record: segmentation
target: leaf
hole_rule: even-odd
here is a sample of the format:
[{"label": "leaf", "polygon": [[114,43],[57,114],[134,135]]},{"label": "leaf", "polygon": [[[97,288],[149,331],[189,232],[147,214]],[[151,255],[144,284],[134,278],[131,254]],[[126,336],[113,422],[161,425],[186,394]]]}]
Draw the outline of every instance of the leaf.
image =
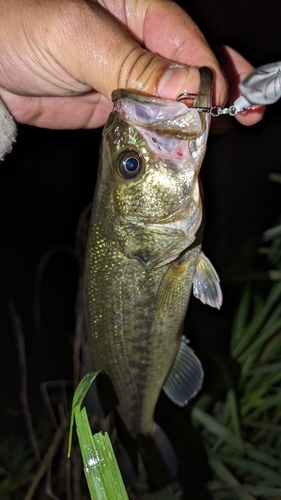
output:
[{"label": "leaf", "polygon": [[244,474],[252,473],[260,477],[265,479],[270,485],[275,486],[279,486],[281,483],[281,475],[275,471],[271,468],[263,464],[258,463],[255,461],[248,458],[241,457],[233,455],[227,455],[219,454],[217,458],[224,462],[228,464],[233,468],[237,469]]},{"label": "leaf", "polygon": [[250,376],[259,375],[263,376],[267,374],[276,373],[280,371],[281,371],[281,362],[276,362],[278,363],[264,364],[255,366],[250,370],[249,375]]},{"label": "leaf", "polygon": [[[261,350],[266,344],[281,328],[281,319],[277,320],[270,326],[266,328],[262,329],[260,333],[250,347],[238,358],[238,362],[241,363],[246,362],[242,369],[243,374],[247,373],[250,368],[249,361],[247,364],[247,359],[251,356],[251,365],[259,354]],[[247,365],[247,371],[245,368]]]},{"label": "leaf", "polygon": [[229,489],[233,489],[237,493],[236,498],[240,500],[253,500],[251,496],[247,492],[242,490],[242,486],[237,479],[232,473],[220,460],[213,458],[212,457],[209,461],[211,467],[218,477],[227,485]]},{"label": "leaf", "polygon": [[[276,373],[270,374],[270,376],[265,377],[263,382],[261,383],[249,393],[246,394],[241,400],[241,415],[245,415],[253,408],[260,407],[262,403],[261,398],[267,395],[269,389],[281,380],[281,373]],[[271,404],[267,403],[269,407],[277,403],[281,398],[281,394],[277,394],[277,396],[268,396],[267,401],[275,398],[276,403]]]},{"label": "leaf", "polygon": [[85,475],[92,500],[129,500],[126,491],[117,463],[111,443],[107,433],[103,434],[101,432],[93,436],[90,427],[85,406],[81,409],[84,398],[93,381],[100,372],[92,372],[86,374],[79,384],[74,394],[72,406],[68,452],[68,457],[70,454],[73,423],[75,419],[80,449],[84,466]]},{"label": "leaf", "polygon": [[232,354],[235,359],[239,358],[243,353],[251,344],[254,338],[258,335],[260,330],[265,322],[272,309],[275,305],[281,298],[281,281],[275,284],[274,284],[268,296],[266,303],[256,316],[252,320],[249,325],[245,329],[241,338],[234,347],[232,351]]},{"label": "leaf", "polygon": [[262,497],[266,499],[273,498],[275,498],[280,499],[281,495],[281,489],[279,488],[262,487],[256,486],[245,486],[245,490],[254,495],[257,497]]},{"label": "leaf", "polygon": [[237,344],[243,334],[248,318],[249,314],[251,299],[251,289],[249,285],[244,289],[237,312],[235,316],[232,330],[231,339],[231,350],[233,350]]},{"label": "leaf", "polygon": [[193,422],[201,425],[211,433],[217,436],[221,440],[230,444],[238,448],[243,449],[243,441],[224,426],[221,424],[214,418],[202,410],[194,406],[191,413],[191,417]]},{"label": "leaf", "polygon": [[226,408],[228,409],[228,410],[231,417],[231,421],[233,425],[233,429],[236,436],[240,438],[241,436],[241,429],[239,413],[238,404],[235,391],[232,389],[227,392]]},{"label": "leaf", "polygon": [[259,360],[262,362],[267,362],[276,359],[279,355],[281,351],[281,332],[278,332],[265,346],[260,356]]},{"label": "leaf", "polygon": [[203,426],[205,430],[216,436],[222,443],[226,443],[229,447],[226,451],[232,455],[234,454],[243,453],[252,458],[266,464],[269,463],[276,465],[275,459],[273,462],[271,455],[264,451],[260,451],[253,445],[249,443],[234,435],[231,431],[221,424],[213,417],[202,410],[196,407],[194,407],[191,412],[191,417],[194,424],[199,424]]},{"label": "leaf", "polygon": [[[275,395],[267,398],[259,403],[254,411],[249,415],[248,416],[249,418],[254,419],[256,418],[266,411],[273,408],[277,407],[281,408],[281,394],[277,394]],[[250,409],[249,405],[248,404],[244,411],[244,408],[242,411],[243,414],[246,414]],[[280,430],[281,432],[281,427]]]},{"label": "leaf", "polygon": [[75,391],[73,398],[72,404],[72,408],[70,420],[69,440],[68,443],[68,458],[70,457],[71,451],[72,436],[73,430],[73,426],[75,414],[75,407],[80,407],[86,394],[92,383],[100,372],[101,371],[95,372],[90,372],[85,375],[78,385]]},{"label": "leaf", "polygon": [[[279,436],[281,435],[281,426],[271,423],[272,422],[260,421],[254,420],[251,414],[251,417],[244,418],[243,422],[245,427],[250,427],[258,429],[268,430],[270,432]],[[281,466],[281,461],[280,463],[280,468]]]}]

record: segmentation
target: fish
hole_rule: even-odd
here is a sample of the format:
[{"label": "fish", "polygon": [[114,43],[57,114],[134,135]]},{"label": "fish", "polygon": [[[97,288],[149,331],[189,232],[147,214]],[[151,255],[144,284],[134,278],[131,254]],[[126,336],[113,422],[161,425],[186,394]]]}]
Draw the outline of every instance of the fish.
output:
[{"label": "fish", "polygon": [[[87,338],[87,354],[83,373],[92,370],[107,370],[118,400],[116,408],[117,418],[136,442],[146,465],[147,457],[146,443],[154,443],[170,472],[176,460],[167,437],[154,421],[154,411],[161,389],[176,405],[183,406],[198,393],[202,385],[204,375],[201,363],[182,335],[182,329],[191,292],[205,304],[219,308],[223,300],[218,275],[201,248],[203,233],[203,206],[199,176],[208,137],[210,115],[199,110],[211,104],[212,72],[206,67],[200,69],[200,87],[192,108],[183,103],[121,89],[112,93],[113,109],[104,128],[100,152],[100,159],[86,246],[84,282],[84,296]],[[171,454],[170,462],[164,454]]]}]

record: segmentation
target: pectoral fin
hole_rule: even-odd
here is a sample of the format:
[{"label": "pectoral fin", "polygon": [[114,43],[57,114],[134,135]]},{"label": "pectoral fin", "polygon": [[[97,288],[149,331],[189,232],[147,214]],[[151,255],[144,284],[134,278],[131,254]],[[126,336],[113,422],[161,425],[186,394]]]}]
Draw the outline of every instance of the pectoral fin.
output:
[{"label": "pectoral fin", "polygon": [[168,308],[175,315],[185,315],[186,310],[190,295],[194,275],[195,263],[197,260],[199,251],[196,247],[187,251],[178,259],[171,263],[162,279],[158,292],[156,302],[156,310],[167,312]]},{"label": "pectoral fin", "polygon": [[200,300],[203,304],[207,304],[213,307],[220,309],[222,302],[222,294],[219,282],[220,282],[219,278],[216,271],[208,258],[201,251],[200,257],[197,264],[196,270],[193,281],[193,292],[194,296]]},{"label": "pectoral fin", "polygon": [[186,338],[182,336],[182,340],[177,357],[165,383],[163,389],[165,393],[173,402],[179,406],[185,406],[191,399],[195,397],[200,390],[202,386],[204,375],[203,369],[201,363],[194,353],[192,349],[187,345]]},{"label": "pectoral fin", "polygon": [[158,292],[156,302],[156,311],[165,311],[170,310],[178,313],[182,303],[184,304],[184,311],[186,306],[186,305],[190,291],[190,287],[186,287],[188,262],[184,262],[183,264],[179,265],[172,263],[169,267],[164,276],[161,282]]}]

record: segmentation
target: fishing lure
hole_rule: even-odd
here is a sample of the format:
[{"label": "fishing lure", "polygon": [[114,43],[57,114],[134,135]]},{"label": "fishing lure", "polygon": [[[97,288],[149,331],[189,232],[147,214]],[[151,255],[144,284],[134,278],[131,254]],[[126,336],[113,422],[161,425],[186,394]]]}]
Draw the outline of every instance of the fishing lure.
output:
[{"label": "fishing lure", "polygon": [[[197,107],[198,111],[208,113],[213,117],[217,117],[221,115],[227,115],[234,116],[249,109],[252,105],[268,105],[277,102],[281,96],[281,61],[277,62],[271,63],[258,67],[252,72],[238,85],[241,94],[230,107],[221,107],[217,105],[210,107]],[[177,100],[182,101],[187,99],[192,101],[196,96],[195,94],[183,93],[178,96]]]}]

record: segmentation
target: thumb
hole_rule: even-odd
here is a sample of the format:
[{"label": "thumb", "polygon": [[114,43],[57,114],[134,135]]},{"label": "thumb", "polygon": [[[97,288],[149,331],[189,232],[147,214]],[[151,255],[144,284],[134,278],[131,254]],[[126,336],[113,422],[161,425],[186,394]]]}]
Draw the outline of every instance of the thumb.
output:
[{"label": "thumb", "polygon": [[[118,88],[124,88],[174,100],[182,92],[196,93],[199,86],[199,71],[194,65],[211,67],[214,73],[214,85],[217,105],[226,98],[226,85],[215,58],[207,44],[190,19],[186,19],[177,5],[170,1],[168,16],[166,0],[163,7],[162,0],[149,4],[158,6],[145,10],[143,6],[141,15],[137,15],[137,25],[128,22],[128,14],[122,2],[112,2],[111,8],[112,14],[102,6],[92,0],[64,0],[49,2],[42,0],[13,0],[4,4],[0,25],[2,49],[0,56],[0,81],[1,95],[15,118],[20,122],[55,128],[70,128],[99,126],[104,123],[112,105],[110,101],[112,91]],[[124,12],[115,10],[122,5]]]},{"label": "thumb", "polygon": [[[64,65],[70,74],[74,75],[76,79],[110,99],[112,91],[118,88],[124,88],[166,98],[175,99],[181,92],[196,92],[200,81],[198,68],[171,61],[147,51],[134,40],[118,20],[99,5],[95,3],[95,11],[90,8],[80,9],[78,15],[71,17],[71,23],[66,24],[63,36],[60,25],[58,30],[61,41],[58,48],[53,46],[54,50],[59,51],[60,61],[65,60]],[[57,40],[58,32],[49,41]],[[65,54],[70,52],[70,58],[66,59]],[[77,36],[73,37],[73,30]]]}]

